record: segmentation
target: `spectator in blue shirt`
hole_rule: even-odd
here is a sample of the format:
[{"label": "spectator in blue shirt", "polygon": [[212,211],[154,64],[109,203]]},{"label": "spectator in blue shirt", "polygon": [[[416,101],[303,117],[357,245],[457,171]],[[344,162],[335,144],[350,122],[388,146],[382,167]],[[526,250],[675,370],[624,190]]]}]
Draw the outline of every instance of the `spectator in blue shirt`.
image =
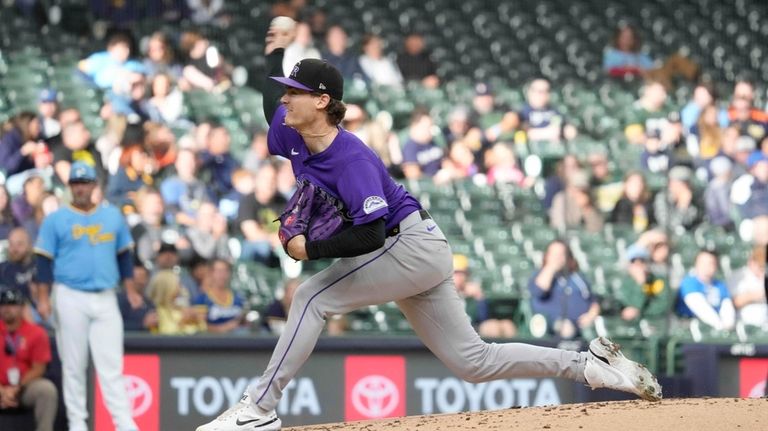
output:
[{"label": "spectator in blue shirt", "polygon": [[[749,186],[749,193],[745,203],[741,206],[741,213],[744,218],[753,219],[764,216],[768,216],[768,156],[761,151],[757,150],[750,154],[747,164],[749,171],[749,177],[753,180]],[[742,180],[738,186],[747,184]],[[733,187],[738,187],[735,183]]]},{"label": "spectator in blue shirt", "polygon": [[347,32],[340,26],[336,25],[329,28],[326,34],[326,46],[321,52],[322,58],[339,70],[346,82],[356,79],[361,80],[367,83],[369,79],[363,70],[358,60],[358,56],[349,51]]},{"label": "spectator in blue shirt", "polygon": [[34,270],[34,266],[32,248],[32,243],[28,233],[24,228],[18,227],[10,231],[8,238],[7,260],[0,263],[0,282],[9,288],[15,289],[22,293],[26,300],[34,306],[33,300],[30,290],[30,282],[32,278]]},{"label": "spectator in blue shirt", "polygon": [[31,112],[21,112],[12,118],[0,128],[0,171],[4,171],[6,177],[10,176],[35,167],[34,159],[38,153],[46,151],[46,145],[41,141],[37,141],[40,134],[40,123],[35,113]]},{"label": "spectator in blue shirt", "polygon": [[222,197],[233,191],[232,176],[233,172],[239,167],[238,163],[233,157],[230,152],[230,144],[231,140],[229,132],[224,126],[219,125],[212,128],[208,136],[207,149],[201,152],[199,156],[201,178],[209,185],[209,194],[213,196],[216,202]]},{"label": "spectator in blue shirt", "polygon": [[411,117],[411,121],[408,134],[408,138],[403,148],[403,161],[402,166],[404,175],[408,179],[418,179],[424,177],[432,177],[440,170],[445,151],[435,143],[433,139],[432,130],[434,123],[429,113],[424,109],[415,109]]},{"label": "spectator in blue shirt", "polygon": [[696,127],[700,116],[703,110],[707,107],[712,105],[716,106],[716,112],[717,124],[722,128],[727,127],[729,122],[728,118],[728,114],[726,110],[717,106],[717,99],[714,86],[707,82],[701,82],[696,85],[691,99],[681,110],[680,115],[682,124],[685,130],[689,132]]},{"label": "spectator in blue shirt", "polygon": [[152,163],[149,155],[146,149],[140,143],[136,143],[124,148],[120,157],[120,166],[117,172],[109,178],[109,182],[105,195],[108,201],[119,208],[134,207],[138,202],[135,201],[137,191],[143,187],[153,185],[153,179],[151,175],[152,169]]},{"label": "spectator in blue shirt", "polygon": [[126,72],[126,66],[130,63],[141,64],[128,59],[131,53],[131,39],[127,34],[121,33],[116,33],[108,39],[106,50],[94,53],[85,59],[79,62],[78,68],[87,79],[97,87],[103,89],[111,89],[114,83],[120,82]]},{"label": "spectator in blue shirt", "polygon": [[190,227],[194,222],[197,210],[202,203],[211,201],[209,193],[205,184],[197,178],[197,160],[194,151],[187,149],[180,149],[174,163],[176,174],[166,179],[161,183],[160,188],[166,210],[165,218],[167,224],[179,224]]},{"label": "spectator in blue shirt", "polygon": [[571,141],[577,134],[575,127],[567,123],[564,116],[550,105],[550,84],[546,79],[538,78],[531,81],[526,91],[526,101],[520,113],[520,120],[527,134],[528,140],[533,141],[558,142],[563,138]]},{"label": "spectator in blue shirt", "polygon": [[624,24],[617,27],[614,37],[613,44],[604,51],[603,64],[603,69],[609,76],[622,78],[628,75],[635,76],[640,76],[646,79],[661,82],[668,90],[672,85],[672,78],[680,76],[690,81],[695,81],[699,73],[699,66],[677,53],[672,54],[658,67],[648,54],[641,52],[642,43],[636,29],[630,25]]},{"label": "spectator in blue shirt", "polygon": [[566,243],[560,240],[555,240],[549,244],[545,252],[541,269],[537,270],[530,279],[528,284],[533,312],[542,315],[546,318],[548,331],[564,338],[572,338],[579,334],[581,330],[590,327],[600,312],[599,304],[593,295],[588,281],[581,272]]},{"label": "spectator in blue shirt", "polygon": [[205,312],[208,331],[216,333],[231,333],[241,328],[245,310],[245,304],[240,295],[230,288],[231,266],[228,261],[221,259],[214,259],[211,264],[211,271],[206,290],[193,301],[193,305],[200,307],[201,312]]},{"label": "spectator in blue shirt", "polygon": [[648,54],[641,52],[642,43],[635,29],[629,25],[623,25],[616,29],[613,40],[612,46],[608,47],[604,52],[603,61],[603,69],[609,76],[616,77],[623,77],[627,75],[642,75],[644,71],[652,69],[654,65],[652,60]]},{"label": "spectator in blue shirt", "polygon": [[694,263],[694,267],[684,279],[681,284],[676,308],[677,314],[683,317],[696,317],[709,326],[717,330],[732,329],[735,323],[735,309],[729,292],[724,281],[715,278],[718,267],[717,255],[711,250],[701,250],[697,255]]},{"label": "spectator in blue shirt", "polygon": [[150,110],[145,67],[140,63],[133,62],[126,64],[121,72],[121,78],[114,83],[111,90],[107,92],[107,98],[110,104],[110,108],[114,115],[120,115],[125,116],[130,124],[142,124],[150,120]]},{"label": "spectator in blue shirt", "polygon": [[118,304],[123,320],[124,331],[147,331],[157,328],[158,320],[154,305],[146,294],[146,290],[149,280],[149,273],[146,267],[140,262],[135,262],[133,272],[134,285],[136,290],[143,298],[142,303],[135,307],[129,301],[124,291],[117,293]]}]

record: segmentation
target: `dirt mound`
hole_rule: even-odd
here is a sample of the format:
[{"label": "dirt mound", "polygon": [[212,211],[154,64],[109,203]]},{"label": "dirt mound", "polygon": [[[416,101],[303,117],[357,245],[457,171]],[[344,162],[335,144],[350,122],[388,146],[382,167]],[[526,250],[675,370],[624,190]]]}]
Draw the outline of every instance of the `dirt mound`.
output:
[{"label": "dirt mound", "polygon": [[540,430],[631,431],[637,430],[650,431],[673,430],[677,431],[738,430],[753,431],[768,430],[768,399],[706,398],[668,399],[658,403],[652,403],[639,400],[560,405],[551,407],[517,408],[504,410],[444,415],[416,416],[383,420],[306,426],[286,429],[296,431],[330,431],[334,430],[357,431],[376,431],[415,430],[419,431],[472,430],[512,430],[517,431]]}]

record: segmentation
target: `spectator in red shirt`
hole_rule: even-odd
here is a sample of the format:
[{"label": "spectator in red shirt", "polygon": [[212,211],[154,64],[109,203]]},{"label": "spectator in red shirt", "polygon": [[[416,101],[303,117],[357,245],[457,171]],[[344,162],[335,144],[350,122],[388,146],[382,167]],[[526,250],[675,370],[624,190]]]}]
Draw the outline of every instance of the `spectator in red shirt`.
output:
[{"label": "spectator in red shirt", "polygon": [[51,359],[51,352],[48,336],[43,328],[23,319],[24,297],[18,289],[7,289],[0,292],[0,412],[7,409],[15,409],[20,407],[33,409],[36,423],[36,431],[52,431],[58,407],[58,396],[57,389],[51,381],[43,377],[47,366]]}]

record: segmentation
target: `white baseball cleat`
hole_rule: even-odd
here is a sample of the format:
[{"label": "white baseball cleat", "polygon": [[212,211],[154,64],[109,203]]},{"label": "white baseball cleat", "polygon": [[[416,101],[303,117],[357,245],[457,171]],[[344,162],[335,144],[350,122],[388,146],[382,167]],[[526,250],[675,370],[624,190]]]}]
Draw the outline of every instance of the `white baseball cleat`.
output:
[{"label": "white baseball cleat", "polygon": [[591,341],[589,347],[589,356],[587,360],[584,373],[587,383],[593,389],[602,387],[633,393],[648,401],[659,401],[662,397],[661,387],[651,372],[644,366],[626,358],[620,350],[620,346],[604,337],[600,337]]},{"label": "white baseball cleat", "polygon": [[256,431],[277,431],[281,430],[281,421],[277,416],[274,410],[265,415],[258,412],[252,403],[248,394],[244,394],[240,401],[211,422],[198,427],[196,431],[241,431],[245,430]]}]

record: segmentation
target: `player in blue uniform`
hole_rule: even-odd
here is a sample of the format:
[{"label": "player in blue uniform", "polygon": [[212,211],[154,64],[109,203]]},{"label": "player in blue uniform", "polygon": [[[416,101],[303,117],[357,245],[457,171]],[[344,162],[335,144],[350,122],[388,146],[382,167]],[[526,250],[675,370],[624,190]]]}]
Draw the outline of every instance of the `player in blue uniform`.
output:
[{"label": "player in blue uniform", "polygon": [[[44,219],[35,248],[37,269],[35,280],[38,284],[38,310],[45,319],[52,313],[56,331],[57,347],[62,361],[63,375],[63,390],[69,431],[87,431],[87,407],[86,374],[89,348],[106,404],[112,416],[116,431],[137,431],[123,381],[123,324],[117,301],[115,289],[122,280],[130,301],[143,301],[133,286],[132,241],[128,227],[120,211],[109,204],[95,205],[91,198],[96,185],[96,173],[93,167],[82,162],[76,162],[72,165],[69,182],[73,198],[70,206],[63,207]],[[51,286],[53,290],[51,300],[49,294]]]},{"label": "player in blue uniform", "polygon": [[[519,343],[497,344],[484,342],[474,330],[454,285],[451,248],[439,227],[415,199],[389,176],[381,160],[358,137],[338,126],[344,115],[342,76],[337,69],[322,60],[306,59],[297,63],[289,77],[273,77],[283,88],[265,89],[264,104],[266,117],[271,119],[268,144],[271,153],[288,158],[298,179],[312,182],[340,200],[352,221],[352,226],[327,239],[308,241],[305,235],[295,235],[287,244],[287,253],[296,259],[340,258],[329,267],[302,283],[295,292],[286,323],[266,370],[257,383],[250,388],[239,403],[196,431],[279,430],[282,424],[275,412],[283,390],[310,355],[325,324],[326,317],[351,311],[364,306],[395,301],[425,345],[450,369],[465,380],[475,382],[522,377],[565,377],[596,387],[607,387],[634,393],[646,399],[659,400],[662,389],[647,369],[625,358],[614,344],[602,337],[590,343],[590,352],[574,352]],[[267,39],[267,60],[272,73],[281,74],[283,48],[290,42],[271,29]],[[282,92],[281,107],[275,109],[272,94]]]}]

